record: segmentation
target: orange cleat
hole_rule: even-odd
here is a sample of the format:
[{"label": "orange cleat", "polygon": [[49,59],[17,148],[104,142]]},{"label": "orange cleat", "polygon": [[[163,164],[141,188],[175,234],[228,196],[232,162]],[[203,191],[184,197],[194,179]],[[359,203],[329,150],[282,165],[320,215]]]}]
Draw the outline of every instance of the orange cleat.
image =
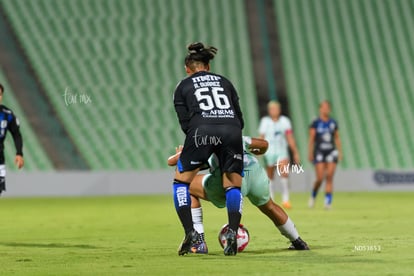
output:
[{"label": "orange cleat", "polygon": [[288,201],[284,202],[283,201],[282,206],[286,209],[291,209],[292,207],[290,202]]}]

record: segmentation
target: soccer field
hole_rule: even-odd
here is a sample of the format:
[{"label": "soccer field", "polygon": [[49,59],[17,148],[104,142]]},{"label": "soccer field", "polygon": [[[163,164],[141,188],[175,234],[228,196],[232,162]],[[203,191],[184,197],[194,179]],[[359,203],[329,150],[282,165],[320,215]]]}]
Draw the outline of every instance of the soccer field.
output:
[{"label": "soccer field", "polygon": [[0,203],[0,259],[1,275],[143,275],[281,275],[287,274],[298,275],[406,275],[414,273],[414,224],[412,215],[414,208],[414,193],[335,193],[333,210],[324,211],[321,196],[315,209],[307,209],[307,194],[292,194],[293,209],[288,212],[295,223],[302,237],[312,247],[310,252],[298,252],[286,250],[289,245],[268,219],[246,200],[242,222],[250,230],[251,240],[245,251],[235,256],[224,256],[217,239],[218,230],[227,221],[225,209],[218,209],[204,201],[204,217],[209,254],[177,256],[177,248],[183,236],[182,230],[174,210],[171,196],[139,196],[84,198],[49,198],[17,199],[1,198]]}]

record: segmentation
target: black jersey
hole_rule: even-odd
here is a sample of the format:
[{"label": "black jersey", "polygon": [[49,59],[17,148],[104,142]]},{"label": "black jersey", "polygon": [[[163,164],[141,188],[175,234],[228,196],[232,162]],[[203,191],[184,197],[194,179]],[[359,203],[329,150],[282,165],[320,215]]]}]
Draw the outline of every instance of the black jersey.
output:
[{"label": "black jersey", "polygon": [[322,120],[321,118],[317,118],[311,123],[310,128],[316,129],[315,130],[315,141],[314,148],[315,146],[315,151],[319,150],[322,151],[330,151],[335,149],[336,147],[334,139],[335,133],[338,129],[338,125],[336,121],[335,120],[331,118],[327,121]]},{"label": "black jersey", "polygon": [[178,85],[174,93],[174,105],[182,130],[186,133],[192,127],[208,124],[227,124],[237,126],[242,129],[244,125],[242,114],[239,104],[239,99],[236,91],[231,82],[224,77],[207,71],[200,71],[181,81]]},{"label": "black jersey", "polygon": [[14,142],[16,150],[16,155],[23,155],[23,143],[22,138],[19,127],[19,122],[18,120],[11,110],[3,105],[0,105],[0,164],[4,164],[5,160],[4,155],[4,141],[6,137],[7,131],[11,132]]}]

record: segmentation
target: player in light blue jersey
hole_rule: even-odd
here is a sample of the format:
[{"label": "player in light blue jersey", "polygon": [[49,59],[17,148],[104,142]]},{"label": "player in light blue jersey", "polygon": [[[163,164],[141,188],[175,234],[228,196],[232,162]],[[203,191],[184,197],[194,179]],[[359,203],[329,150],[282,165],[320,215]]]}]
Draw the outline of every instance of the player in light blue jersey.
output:
[{"label": "player in light blue jersey", "polygon": [[342,158],[342,151],[337,122],[330,117],[331,107],[329,102],[325,100],[326,101],[321,102],[319,108],[319,117],[311,123],[309,133],[309,160],[314,163],[315,167],[316,179],[314,183],[313,188],[309,202],[309,207],[313,209],[318,191],[324,179],[326,180],[325,189],[325,209],[330,209],[332,203],[333,183],[333,179],[337,164]]},{"label": "player in light blue jersey", "polygon": [[264,157],[267,168],[267,173],[270,180],[270,193],[273,199],[275,185],[276,187],[275,172],[280,176],[280,180],[282,191],[282,206],[288,209],[292,207],[289,198],[289,185],[288,181],[289,171],[289,154],[288,150],[289,146],[293,155],[293,160],[296,164],[300,163],[299,153],[298,152],[293,134],[291,123],[288,117],[281,115],[281,111],[280,104],[275,101],[270,101],[268,104],[268,116],[263,117],[260,122],[259,130],[260,138],[267,140],[269,144],[269,148],[265,154]]},{"label": "player in light blue jersey", "polygon": [[[243,136],[244,151],[244,175],[241,190],[243,196],[249,198],[252,204],[258,207],[260,211],[270,218],[282,235],[288,238],[292,243],[289,249],[304,250],[308,250],[309,248],[306,243],[300,238],[295,226],[284,210],[271,199],[269,191],[269,180],[265,171],[253,154],[262,154],[266,151],[268,144],[265,140]],[[198,174],[191,183],[190,188],[190,193],[192,197],[192,213],[194,228],[199,233],[202,238],[198,244],[194,244],[192,248],[192,253],[207,253],[207,246],[204,239],[204,229],[202,217],[202,209],[199,199],[203,199],[209,201],[219,208],[225,208],[225,192],[222,187],[221,178],[221,174],[217,157],[213,154],[209,160],[209,174]],[[178,159],[181,149],[177,148],[177,153],[169,158],[168,163],[170,166],[174,166]]]}]

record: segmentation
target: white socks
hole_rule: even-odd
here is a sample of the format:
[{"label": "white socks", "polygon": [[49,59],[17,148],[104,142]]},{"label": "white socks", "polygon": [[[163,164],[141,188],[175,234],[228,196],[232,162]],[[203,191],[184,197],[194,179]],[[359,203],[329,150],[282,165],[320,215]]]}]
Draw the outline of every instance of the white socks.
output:
[{"label": "white socks", "polygon": [[285,224],[278,226],[277,227],[282,235],[286,237],[291,241],[292,241],[296,240],[299,236],[298,232],[294,224],[289,217],[288,218]]},{"label": "white socks", "polygon": [[286,177],[281,177],[280,182],[281,182],[282,192],[282,203],[287,202],[289,202],[289,195],[288,178]]},{"label": "white socks", "polygon": [[[281,177],[280,179],[281,187],[282,203],[287,202],[289,202],[289,181],[287,177]],[[274,198],[277,182],[276,178],[273,178],[275,179],[269,181],[269,190],[272,201]]]},{"label": "white socks", "polygon": [[269,180],[269,190],[271,199],[274,201],[275,190],[276,186],[276,178],[273,178],[273,180]]},{"label": "white socks", "polygon": [[197,208],[191,208],[191,209],[193,224],[194,229],[200,234],[204,235],[203,216],[202,209],[201,207]]}]

